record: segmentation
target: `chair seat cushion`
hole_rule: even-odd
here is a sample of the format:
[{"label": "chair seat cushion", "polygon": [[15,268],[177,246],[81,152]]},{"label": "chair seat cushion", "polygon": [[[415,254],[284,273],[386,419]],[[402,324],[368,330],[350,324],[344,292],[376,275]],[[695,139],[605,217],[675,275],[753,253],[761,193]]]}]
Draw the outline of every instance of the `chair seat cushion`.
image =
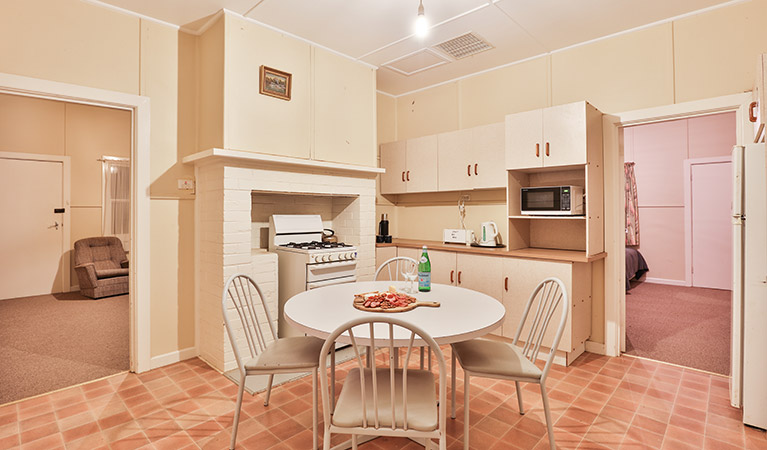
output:
[{"label": "chair seat cushion", "polygon": [[466,370],[477,374],[524,379],[532,381],[540,380],[542,371],[524,356],[519,348],[513,345],[502,342],[483,339],[475,339],[453,344],[452,347],[462,367]]},{"label": "chair seat cushion", "polygon": [[96,269],[95,271],[98,279],[118,277],[119,276],[126,276],[130,273],[128,268],[111,268],[109,269]]},{"label": "chair seat cushion", "polygon": [[324,341],[318,338],[306,336],[281,338],[271,343],[267,346],[266,350],[256,357],[251,359],[245,363],[245,370],[252,370],[297,369],[307,369],[319,366],[319,357]]},{"label": "chair seat cushion", "polygon": [[[407,414],[408,428],[420,431],[432,431],[438,429],[438,410],[434,375],[429,371],[409,369],[407,373]],[[362,427],[362,406],[359,368],[353,368],[347,375],[332,418],[333,425],[344,427]],[[389,368],[380,368],[375,370],[378,387],[378,415],[380,427],[392,428],[391,405],[390,372]],[[402,379],[403,373],[401,369],[395,369],[395,419],[397,428],[402,428],[404,423],[402,387]],[[373,428],[375,421],[372,382],[372,369],[365,369],[366,407],[368,426]]]}]

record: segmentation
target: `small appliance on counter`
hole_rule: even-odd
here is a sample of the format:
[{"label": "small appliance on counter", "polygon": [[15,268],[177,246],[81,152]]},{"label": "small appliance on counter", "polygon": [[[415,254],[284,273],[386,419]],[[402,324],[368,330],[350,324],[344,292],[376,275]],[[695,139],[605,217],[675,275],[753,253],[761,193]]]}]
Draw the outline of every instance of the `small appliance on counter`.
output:
[{"label": "small appliance on counter", "polygon": [[481,223],[481,227],[479,237],[479,241],[477,245],[483,247],[490,247],[495,248],[504,247],[499,243],[500,237],[498,228],[495,222],[490,221]]},{"label": "small appliance on counter", "polygon": [[523,187],[520,191],[521,215],[568,215],[573,216],[584,215],[584,188],[580,186],[574,186],[569,185],[565,186]]},{"label": "small appliance on counter", "polygon": [[449,243],[468,244],[472,243],[468,240],[468,231],[464,229],[443,229],[443,243]]},{"label": "small appliance on counter", "polygon": [[379,223],[379,232],[376,238],[376,243],[392,243],[392,237],[389,233],[389,227],[388,214],[383,212],[381,220]]}]

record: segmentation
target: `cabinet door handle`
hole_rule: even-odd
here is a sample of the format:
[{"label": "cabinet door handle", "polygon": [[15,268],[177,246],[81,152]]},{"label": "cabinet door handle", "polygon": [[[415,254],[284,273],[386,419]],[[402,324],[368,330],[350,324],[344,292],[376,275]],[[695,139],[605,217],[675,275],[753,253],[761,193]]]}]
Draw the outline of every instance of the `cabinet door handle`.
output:
[{"label": "cabinet door handle", "polygon": [[478,175],[478,165],[476,162],[474,165],[474,175]]},{"label": "cabinet door handle", "polygon": [[405,172],[403,171],[401,177],[403,183],[405,180]]},{"label": "cabinet door handle", "polygon": [[454,281],[454,272],[456,271],[452,270],[450,272],[450,282],[453,283]]},{"label": "cabinet door handle", "polygon": [[749,121],[753,123],[756,122],[757,118],[755,112],[755,108],[757,107],[758,103],[755,101],[750,103],[749,108]]},{"label": "cabinet door handle", "polygon": [[546,142],[545,147],[545,154],[546,156],[550,156],[550,152],[549,150],[550,146],[549,142]]},{"label": "cabinet door handle", "polygon": [[458,271],[457,278],[458,284],[461,284],[461,276],[462,272],[460,271]]},{"label": "cabinet door handle", "polygon": [[509,281],[508,277],[505,277],[504,282],[504,287],[505,291],[509,292],[508,291],[508,279]]},{"label": "cabinet door handle", "polygon": [[536,143],[536,157],[540,157],[540,144],[538,143]]},{"label": "cabinet door handle", "polygon": [[471,165],[469,165],[471,164],[467,165],[467,175],[470,176],[471,176]]},{"label": "cabinet door handle", "polygon": [[410,181],[410,171],[407,171],[406,174],[406,180],[409,181]]}]

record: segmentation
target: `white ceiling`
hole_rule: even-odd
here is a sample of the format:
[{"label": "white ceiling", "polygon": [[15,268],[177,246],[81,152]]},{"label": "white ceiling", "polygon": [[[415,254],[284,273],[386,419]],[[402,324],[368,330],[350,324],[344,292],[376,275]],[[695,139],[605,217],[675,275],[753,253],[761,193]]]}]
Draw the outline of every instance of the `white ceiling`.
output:
[{"label": "white ceiling", "polygon": [[[398,95],[495,67],[543,54],[612,34],[724,4],[736,3],[743,0],[429,0],[422,0],[431,27],[429,34],[422,39],[412,35],[419,0],[89,0],[95,3],[104,3],[195,31],[204,25],[206,18],[223,8],[261,23],[271,26],[379,68],[377,75],[378,89],[389,94]],[[437,51],[435,56],[422,50],[469,32],[481,36],[495,48],[457,61]],[[432,67],[418,72],[418,60]],[[396,61],[415,53],[420,54],[405,61]],[[391,63],[400,70],[386,68],[387,63]]]}]

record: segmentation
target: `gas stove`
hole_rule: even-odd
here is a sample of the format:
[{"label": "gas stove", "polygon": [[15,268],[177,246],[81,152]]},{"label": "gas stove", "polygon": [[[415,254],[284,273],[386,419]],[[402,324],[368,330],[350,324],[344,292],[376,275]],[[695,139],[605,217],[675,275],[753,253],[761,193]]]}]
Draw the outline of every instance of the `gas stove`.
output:
[{"label": "gas stove", "polygon": [[269,238],[269,250],[278,253],[278,276],[279,280],[278,299],[279,310],[278,325],[278,333],[281,338],[301,334],[286,323],[283,313],[285,303],[294,295],[300,292],[329,285],[347,283],[356,281],[356,270],[357,248],[350,244],[334,242],[322,242],[323,223],[320,215],[274,215],[270,217]]}]

